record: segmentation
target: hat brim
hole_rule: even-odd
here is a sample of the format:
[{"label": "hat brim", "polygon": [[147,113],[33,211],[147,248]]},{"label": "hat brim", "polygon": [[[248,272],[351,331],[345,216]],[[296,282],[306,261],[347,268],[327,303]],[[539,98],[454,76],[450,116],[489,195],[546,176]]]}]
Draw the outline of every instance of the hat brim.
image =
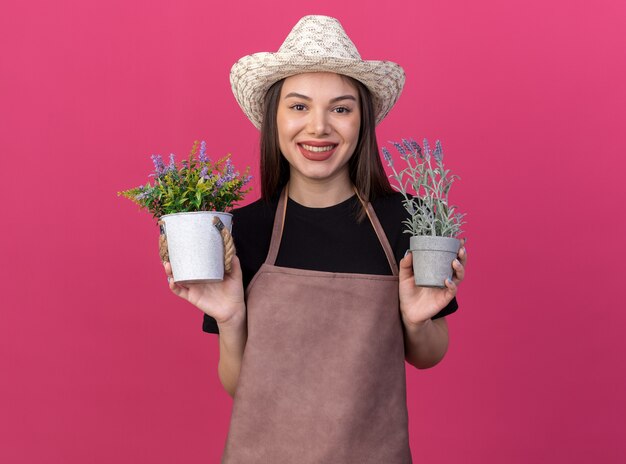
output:
[{"label": "hat brim", "polygon": [[401,66],[390,61],[360,60],[326,57],[321,57],[283,53],[260,52],[243,57],[234,64],[230,73],[231,88],[238,103],[245,114],[259,130],[262,126],[264,98],[267,91],[275,82],[292,75],[310,72],[331,72],[348,76],[361,81],[372,93],[377,125],[383,120],[399,98],[405,82],[405,73]]}]

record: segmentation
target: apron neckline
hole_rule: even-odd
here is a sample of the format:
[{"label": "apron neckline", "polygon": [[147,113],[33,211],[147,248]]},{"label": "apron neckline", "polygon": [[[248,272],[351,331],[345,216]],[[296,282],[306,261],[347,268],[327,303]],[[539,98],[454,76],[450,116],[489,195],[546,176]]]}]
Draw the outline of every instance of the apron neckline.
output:
[{"label": "apron neckline", "polygon": [[[275,265],[276,260],[280,247],[284,226],[286,212],[288,201],[288,188],[289,184],[287,182],[282,191],[278,203],[275,215],[270,245],[266,258],[263,264],[281,268]],[[399,272],[391,246],[372,206],[370,202],[364,202],[355,187],[353,187],[359,200],[365,208],[368,218],[382,247],[393,275],[378,275],[382,277],[394,277],[398,278]],[[378,274],[344,273],[338,273],[327,271],[317,271],[295,268],[289,268],[285,267],[282,269],[295,269],[298,271],[309,271],[328,275],[337,274],[350,274],[353,276],[370,276]]]}]

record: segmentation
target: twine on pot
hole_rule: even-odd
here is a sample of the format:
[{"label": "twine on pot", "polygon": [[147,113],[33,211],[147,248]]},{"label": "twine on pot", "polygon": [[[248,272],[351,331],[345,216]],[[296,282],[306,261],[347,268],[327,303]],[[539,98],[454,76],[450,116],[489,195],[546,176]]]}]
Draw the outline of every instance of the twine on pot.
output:
[{"label": "twine on pot", "polygon": [[234,241],[227,227],[222,222],[218,216],[214,216],[213,221],[214,226],[218,229],[222,237],[224,245],[224,258],[225,272],[230,273],[232,266],[232,259],[235,253]]},{"label": "twine on pot", "polygon": [[167,240],[164,228],[165,224],[163,220],[159,220],[158,223],[160,229],[159,244],[159,252],[162,262],[169,262],[169,255],[168,251]]},{"label": "twine on pot", "polygon": [[[213,220],[213,224],[219,231],[223,241],[224,247],[224,260],[225,272],[229,273],[232,268],[232,259],[235,254],[234,242],[231,234],[229,230],[216,215]],[[158,224],[160,228],[159,245],[159,253],[162,261],[169,262],[169,256],[166,236],[164,227],[165,225],[164,221],[160,220],[159,219]]]}]

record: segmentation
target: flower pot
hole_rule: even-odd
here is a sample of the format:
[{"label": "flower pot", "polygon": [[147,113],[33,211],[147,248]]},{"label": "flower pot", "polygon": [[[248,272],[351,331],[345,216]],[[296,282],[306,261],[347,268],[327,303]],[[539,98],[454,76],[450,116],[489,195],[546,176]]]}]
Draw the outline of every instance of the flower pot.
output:
[{"label": "flower pot", "polygon": [[167,240],[167,246],[174,282],[181,284],[210,282],[223,280],[224,272],[224,247],[222,237],[220,233],[213,223],[213,217],[218,216],[228,230],[232,231],[232,214],[223,212],[205,211],[186,212],[163,215],[160,219],[165,223],[164,230]]},{"label": "flower pot", "polygon": [[451,279],[453,272],[452,263],[456,257],[461,244],[461,240],[451,237],[429,236],[412,236],[410,239],[410,248],[413,258],[413,265],[415,284],[419,286],[428,287],[437,287],[441,288],[445,287],[445,278]]}]

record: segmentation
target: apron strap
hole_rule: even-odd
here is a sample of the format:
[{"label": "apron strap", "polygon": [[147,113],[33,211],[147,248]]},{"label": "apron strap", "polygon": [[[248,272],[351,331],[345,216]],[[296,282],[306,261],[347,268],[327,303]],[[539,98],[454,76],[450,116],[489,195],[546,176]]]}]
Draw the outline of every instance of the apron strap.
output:
[{"label": "apron strap", "polygon": [[398,276],[399,274],[398,268],[392,248],[372,206],[369,202],[367,204],[362,200],[355,186],[354,188],[355,192],[365,209],[369,219],[382,246],[388,261],[393,276]]},{"label": "apron strap", "polygon": [[[281,193],[278,203],[274,221],[269,251],[265,263],[270,265],[274,265],[279,251],[282,235],[287,204],[288,194],[288,182]],[[367,204],[363,201],[355,186],[354,188],[355,192],[359,200],[365,208],[367,215],[382,246],[392,272],[392,276],[398,276],[398,267],[391,246],[374,210],[369,202]]]},{"label": "apron strap", "polygon": [[288,182],[282,190],[278,203],[275,215],[269,251],[265,261],[265,264],[274,265],[279,251],[284,225],[284,221],[287,204],[288,190]]}]

